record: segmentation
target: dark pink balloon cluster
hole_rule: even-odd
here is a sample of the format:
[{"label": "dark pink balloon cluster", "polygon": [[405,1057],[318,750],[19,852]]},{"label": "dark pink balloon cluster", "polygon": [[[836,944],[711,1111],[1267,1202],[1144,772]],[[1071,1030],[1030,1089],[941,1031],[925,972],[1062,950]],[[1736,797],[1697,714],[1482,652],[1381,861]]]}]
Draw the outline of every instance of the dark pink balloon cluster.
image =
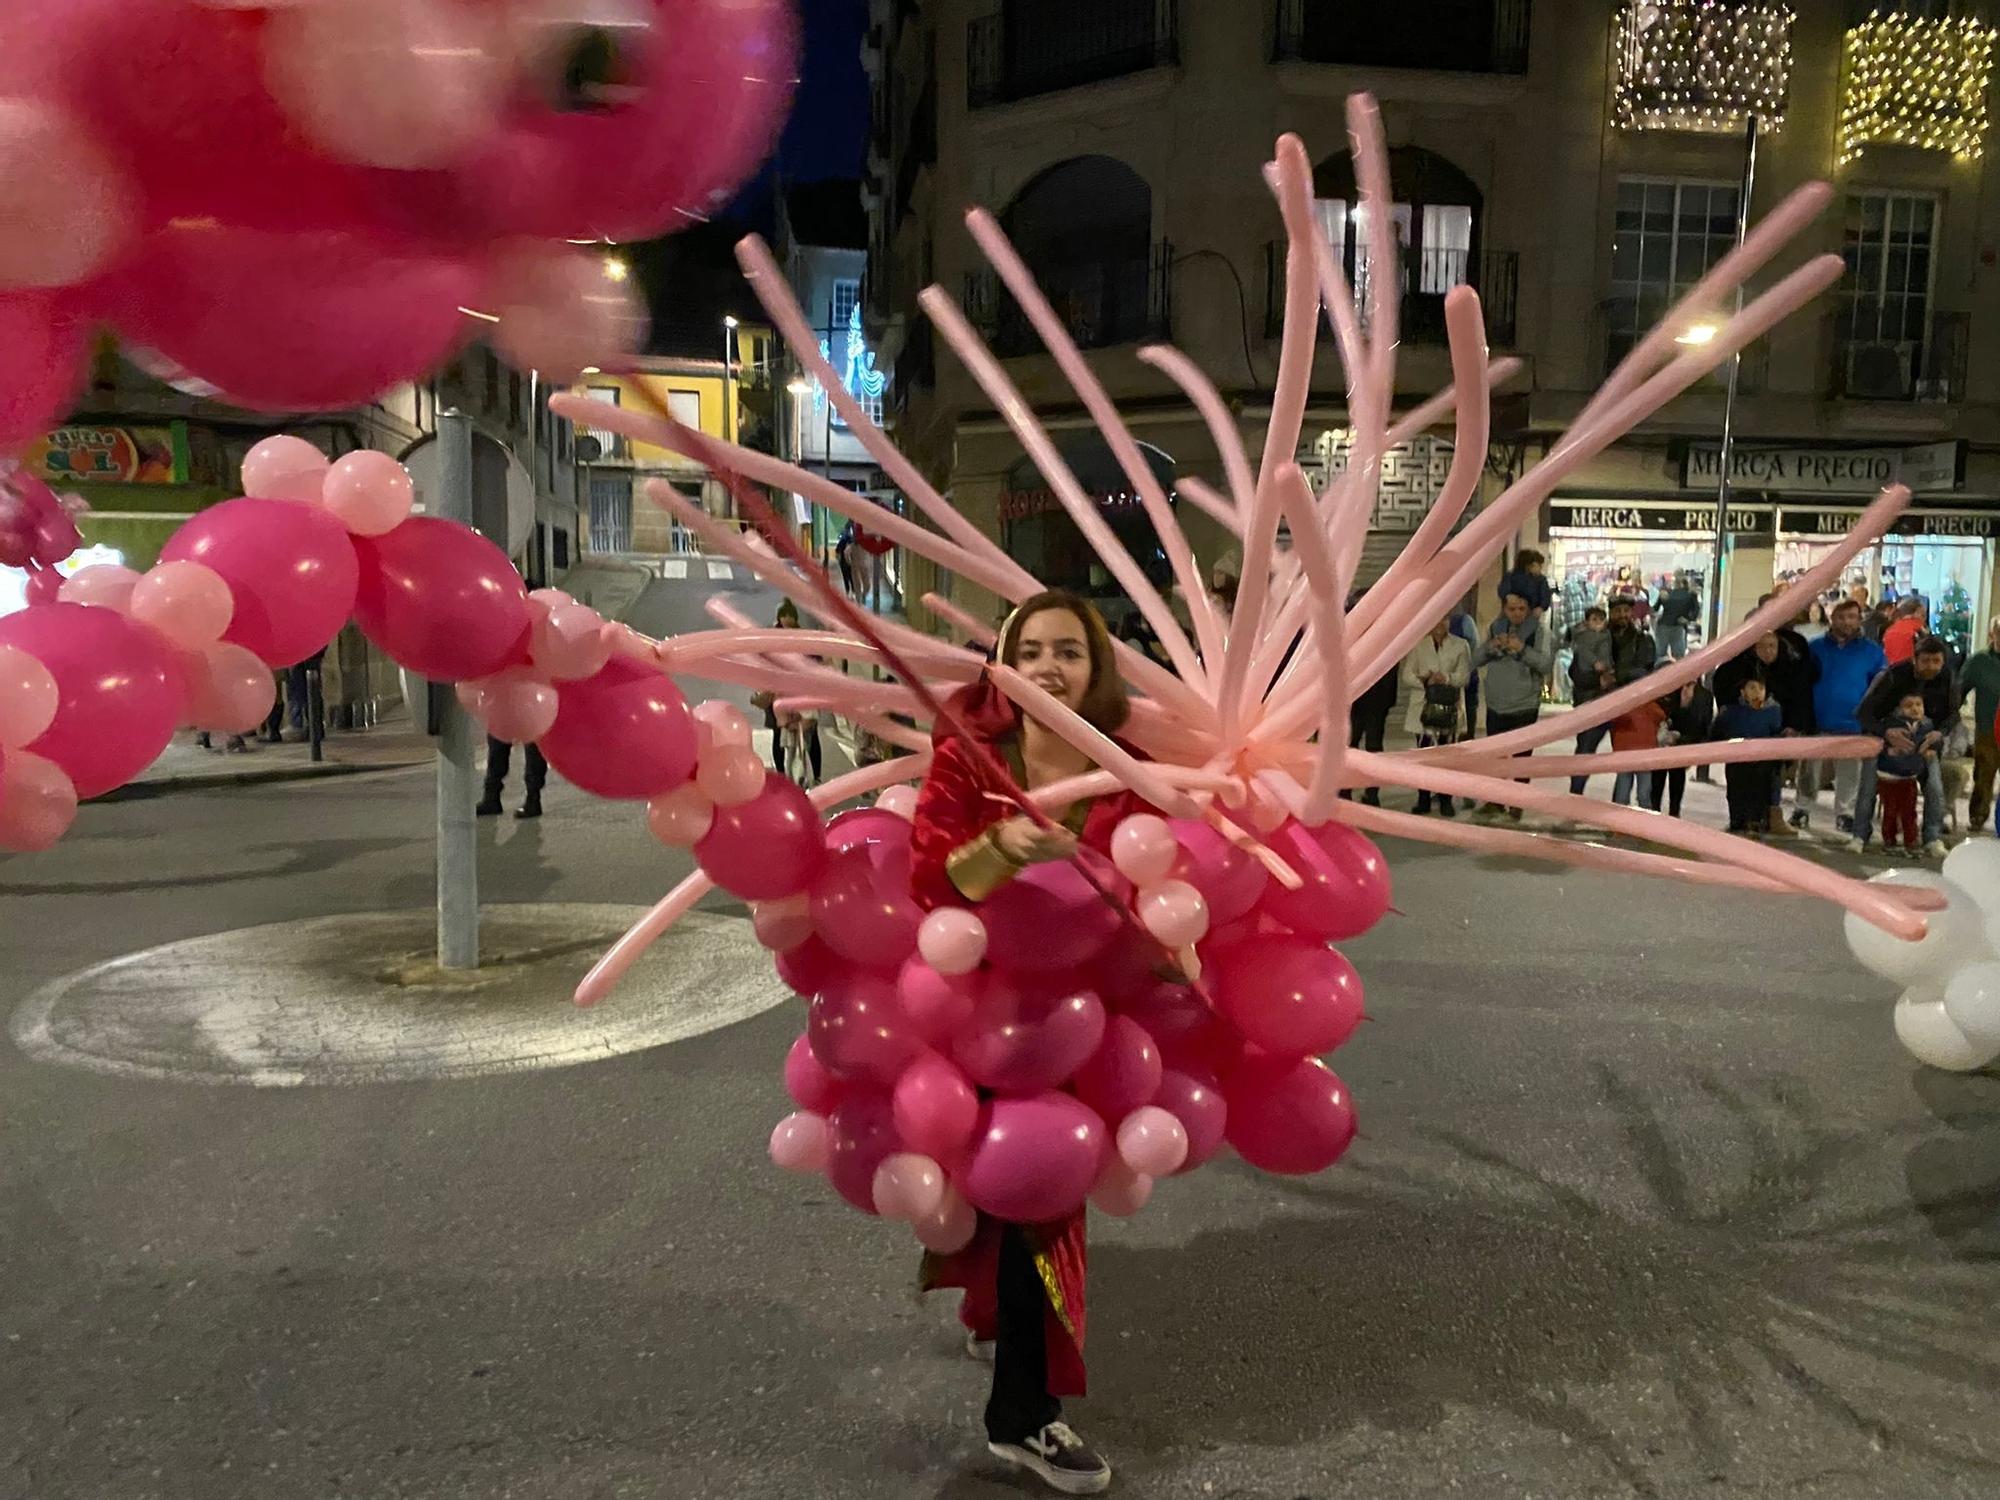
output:
[{"label": "dark pink balloon cluster", "polygon": [[[530,594],[499,547],[459,523],[411,514],[413,487],[403,467],[379,452],[354,452],[333,463],[301,440],[280,436],[258,445],[243,463],[246,495],[202,512],[178,529],[146,574],[116,565],[87,566],[61,582],[57,596],[0,619],[0,849],[39,850],[54,844],[73,822],[78,800],[111,791],[147,769],[180,726],[235,734],[262,722],[274,700],[273,668],[299,663],[326,647],[350,617],[392,660],[423,677],[460,684],[460,696],[497,737],[542,743],[555,768],[587,790],[609,797],[652,798],[683,788],[695,773],[704,731],[660,670],[614,657],[605,621],[556,590]],[[708,764],[738,765],[733,749],[755,761],[745,724],[738,744],[709,749]]]},{"label": "dark pink balloon cluster", "polygon": [[0,566],[25,570],[29,575],[28,598],[43,601],[52,598],[60,583],[54,569],[77,549],[82,540],[74,518],[88,508],[78,496],[59,497],[42,480],[17,466],[0,460]]},{"label": "dark pink balloon cluster", "polygon": [[1194,1170],[1228,1143],[1251,1164],[1278,1173],[1314,1173],[1336,1161],[1354,1135],[1354,1113],[1344,1086],[1319,1058],[1343,1044],[1362,1018],[1360,981],[1331,941],[1361,934],[1388,909],[1389,875],[1379,850],[1345,825],[1283,825],[1266,839],[1287,867],[1286,882],[1210,824],[1134,817],[1120,828],[1118,869],[1105,860],[1099,877],[1143,908],[1160,885],[1186,886],[1199,915],[1193,947],[1214,1007],[1173,972],[1164,949],[1109,909],[1071,865],[1033,865],[974,910],[921,911],[911,899],[908,789],[822,824],[792,784],[772,776],[753,800],[716,816],[694,847],[706,874],[755,905],[756,928],[787,984],[808,1001],[807,1025],[786,1059],[785,1084],[799,1110],[776,1126],[769,1149],[781,1167],[824,1174],[856,1209],[910,1222],[926,1247],[949,1253],[969,1242],[979,1213],[1018,1223],[1057,1221],[1091,1203],[1118,1215],[1143,1208],[1158,1177]]},{"label": "dark pink balloon cluster", "polygon": [[[163,376],[259,410],[327,409],[357,403],[439,366],[475,329],[487,332],[510,359],[562,379],[634,346],[645,325],[630,288],[605,277],[600,260],[564,242],[650,238],[700,217],[750,175],[777,135],[795,78],[797,23],[785,0],[13,0],[0,10],[0,178],[10,197],[0,209],[0,452],[50,425],[74,395],[93,327],[109,323]],[[467,307],[499,321],[474,324]]]}]

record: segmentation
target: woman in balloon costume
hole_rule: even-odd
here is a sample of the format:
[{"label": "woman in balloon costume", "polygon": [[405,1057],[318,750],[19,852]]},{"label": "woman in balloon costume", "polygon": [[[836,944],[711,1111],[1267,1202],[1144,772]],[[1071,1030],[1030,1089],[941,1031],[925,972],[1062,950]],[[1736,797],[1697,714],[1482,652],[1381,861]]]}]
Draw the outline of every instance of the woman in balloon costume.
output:
[{"label": "woman in balloon costume", "polygon": [[[967,1293],[963,1313],[975,1353],[991,1346],[995,1375],[984,1418],[991,1452],[1068,1494],[1097,1493],[1110,1484],[1110,1468],[1061,1418],[1060,1396],[1083,1394],[1086,1269],[1085,1214],[1079,1209],[1055,1223],[1022,1225],[983,1218],[973,1243],[954,1255],[925,1257],[924,1287],[960,1287]],[[936,736],[933,763],[919,794],[912,837],[912,885],[921,906],[978,906],[1030,865],[1070,860],[1084,847],[1108,856],[1114,831],[1127,815],[1150,809],[1127,790],[1050,809],[1057,826],[1046,827],[1017,812],[1005,789],[994,787],[990,767],[997,756],[1019,787],[1030,792],[1098,769],[1086,756],[983,680],[958,695],[958,720],[982,740],[989,755],[969,754],[962,735],[945,728]],[[1004,624],[997,647],[998,658],[1105,735],[1123,728],[1129,706],[1104,622],[1088,602],[1054,589],[1025,601]]]}]

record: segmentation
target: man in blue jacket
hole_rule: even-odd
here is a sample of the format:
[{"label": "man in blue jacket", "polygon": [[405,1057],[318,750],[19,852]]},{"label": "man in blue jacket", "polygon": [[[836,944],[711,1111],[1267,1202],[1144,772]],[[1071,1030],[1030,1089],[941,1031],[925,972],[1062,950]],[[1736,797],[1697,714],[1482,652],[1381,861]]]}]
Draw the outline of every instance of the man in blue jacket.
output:
[{"label": "man in blue jacket", "polygon": [[[1826,633],[1810,642],[1807,650],[1818,665],[1818,677],[1812,691],[1817,732],[1824,735],[1861,733],[1857,710],[1872,681],[1888,666],[1882,646],[1864,634],[1862,606],[1849,598],[1834,606]],[[1851,836],[1855,835],[1854,815],[1863,761],[1843,760],[1826,763],[1807,761],[1800,765],[1798,796],[1801,804],[1816,806],[1820,782],[1829,769],[1832,775],[1837,832]]]}]

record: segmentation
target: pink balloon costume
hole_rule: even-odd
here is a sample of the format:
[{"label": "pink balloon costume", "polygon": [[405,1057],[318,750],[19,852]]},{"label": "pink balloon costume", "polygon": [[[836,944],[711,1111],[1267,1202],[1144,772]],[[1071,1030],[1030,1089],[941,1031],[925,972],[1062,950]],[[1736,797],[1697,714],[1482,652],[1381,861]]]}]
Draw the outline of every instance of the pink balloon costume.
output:
[{"label": "pink balloon costume", "polygon": [[[654,643],[545,591],[526,597],[501,550],[464,528],[416,516],[393,465],[328,466],[280,438],[245,462],[245,497],[197,517],[145,578],[55,579],[76,535],[19,473],[0,474],[0,558],[38,569],[34,605],[0,622],[0,849],[47,849],[90,797],[143,770],[180,722],[234,731],[263,716],[256,675],[323,645],[350,616],[399,664],[450,682],[493,732],[539,739],[559,772],[597,795],[648,801],[649,826],[701,865],[598,963],[575,998],[599,1002],[640,952],[717,884],[747,901],[781,978],[810,1002],[784,1077],[798,1109],[771,1138],[780,1165],[824,1174],[855,1208],[905,1220],[928,1250],[982,1267],[980,1219],[1064,1226],[1038,1238],[1050,1298],[1049,1390],[1082,1387],[1083,1202],[1135,1213],[1160,1177],[1197,1166],[1227,1141],[1270,1172],[1321,1171],[1353,1137],[1352,1101],[1321,1060],[1359,1019],[1360,981],[1330,945],[1366,929],[1388,906],[1387,870],[1370,832],[1728,887],[1820,895],[1897,940],[1921,940],[1939,893],[1863,882],[1690,824],[1513,782],[1569,775],[1561,758],[1512,759],[1678,688],[1786,618],[1892,524],[1910,496],[1892,486],[1807,574],[1705,649],[1584,709],[1497,737],[1377,755],[1347,749],[1351,689],[1389,671],[1566,476],[1838,279],[1838,256],[1812,258],[1748,301],[1707,344],[1678,347],[1673,331],[1717,314],[1830,200],[1823,184],[1786,199],[1634,349],[1547,457],[1459,529],[1487,456],[1490,391],[1517,366],[1488,360],[1475,291],[1446,297],[1454,386],[1397,417],[1395,276],[1372,277],[1365,320],[1312,213],[1308,154],[1287,135],[1266,173],[1288,235],[1283,345],[1269,428],[1255,463],[1215,386],[1172,347],[1139,351],[1184,393],[1214,434],[1225,482],[1181,479],[1177,493],[1242,541],[1243,577],[1232,611],[1211,600],[1160,481],[994,218],[974,209],[967,227],[1078,394],[1141,499],[1190,613],[1187,629],[1111,532],[1003,366],[939,288],[920,301],[1158,638],[1172,667],[1121,648],[1133,715],[1117,742],[978,652],[857,612],[811,565],[751,486],[800,494],[1003,600],[1023,601],[1042,586],[930,484],[847,392],[760,242],[738,254],[774,325],[927,527],[785,462],[684,429],[668,416],[558,397],[560,414],[701,459],[734,487],[763,535],[730,530],[662,483],[647,493],[710,546],[798,601],[825,629],[769,631],[716,604],[719,629]],[[634,0],[623,40],[591,34],[586,67],[561,0],[24,1],[0,14],[0,163],[19,196],[0,220],[0,460],[53,422],[75,390],[91,330],[108,322],[171,379],[257,409],[339,407],[428,372],[481,329],[521,366],[564,375],[593,347],[608,366],[638,329],[630,298],[596,283],[562,240],[642,236],[695,216],[745,176],[774,138],[796,59],[795,17],[782,0]],[[668,674],[690,669],[842,717],[910,753],[817,789],[741,774],[748,726],[689,710]],[[1402,556],[1347,610],[1383,455],[1451,414],[1458,433],[1452,472]],[[1017,877],[969,910],[946,874],[955,853],[1000,815],[1092,797],[1079,864]],[[1424,819],[1339,798],[1374,784],[1516,805],[1646,840],[1641,850]],[[1319,494],[1294,463],[1324,311],[1349,374],[1355,462]],[[1102,769],[1028,795],[982,763],[1023,711]],[[1872,754],[1872,741],[1826,738],[1615,752],[1597,770]],[[1357,96],[1348,117],[1374,264],[1393,262],[1388,163],[1373,102]],[[979,647],[992,633],[946,598],[926,606]],[[1187,987],[1158,980],[1159,963],[1191,949],[1201,971]],[[1089,951],[1032,924],[1052,910],[1079,919]],[[888,683],[842,672],[841,661],[887,664]],[[904,784],[929,778],[913,828]],[[824,815],[876,790],[878,808]]]}]

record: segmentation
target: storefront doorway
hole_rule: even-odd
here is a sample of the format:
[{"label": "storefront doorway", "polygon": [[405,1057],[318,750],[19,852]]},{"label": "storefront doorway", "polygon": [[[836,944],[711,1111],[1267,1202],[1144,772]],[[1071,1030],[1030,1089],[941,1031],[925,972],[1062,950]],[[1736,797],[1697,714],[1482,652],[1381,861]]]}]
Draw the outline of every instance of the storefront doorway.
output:
[{"label": "storefront doorway", "polygon": [[[1031,460],[1024,458],[1007,471],[999,508],[1003,546],[1020,564],[1049,586],[1068,589],[1095,601],[1115,630],[1134,606]],[[1102,438],[1093,433],[1064,445],[1061,456],[1083,489],[1096,503],[1101,517],[1154,584],[1164,589],[1173,581],[1165,549],[1129,481]],[[1138,447],[1171,502],[1175,499],[1176,466],[1170,455],[1143,442]]]}]

